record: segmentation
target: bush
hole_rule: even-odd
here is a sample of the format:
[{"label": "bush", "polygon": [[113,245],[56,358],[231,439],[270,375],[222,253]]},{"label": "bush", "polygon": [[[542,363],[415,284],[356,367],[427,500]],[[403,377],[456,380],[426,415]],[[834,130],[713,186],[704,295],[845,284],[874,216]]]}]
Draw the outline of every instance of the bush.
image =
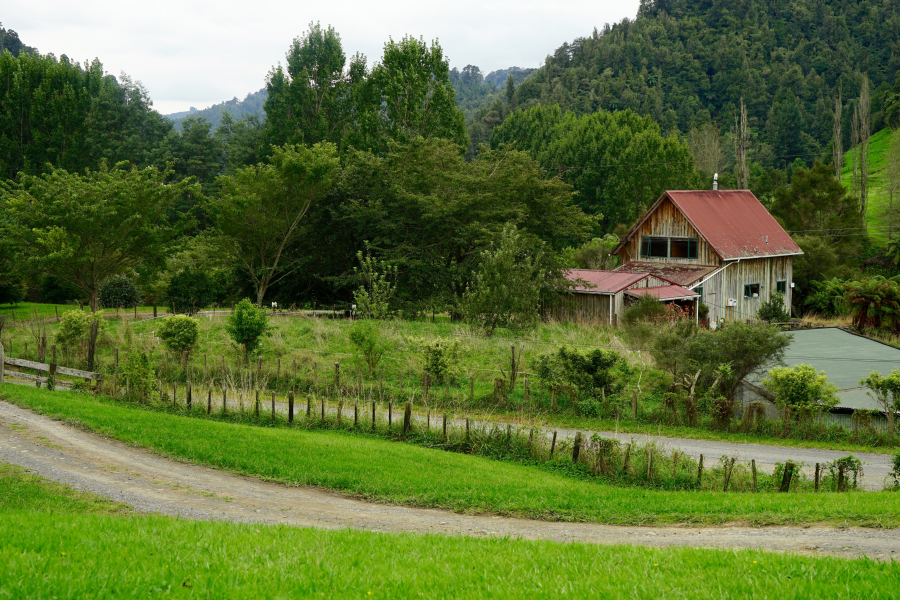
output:
[{"label": "bush", "polygon": [[167,317],[162,319],[156,333],[169,351],[180,354],[184,352],[190,352],[196,345],[199,335],[199,325],[196,319],[182,315],[176,315]]},{"label": "bush", "polygon": [[647,295],[639,297],[639,299],[628,306],[624,311],[622,317],[623,325],[630,326],[645,322],[656,323],[661,322],[665,316],[665,304],[652,297]]},{"label": "bush", "polygon": [[362,284],[353,294],[357,308],[358,314],[365,318],[384,319],[389,315],[390,302],[396,291],[397,267],[387,266],[384,261],[379,261],[368,254],[368,243],[365,257],[361,251],[356,254],[360,264],[360,268],[353,267]]},{"label": "bush", "polygon": [[818,373],[810,365],[800,364],[790,369],[783,367],[775,367],[770,370],[766,379],[762,381],[762,386],[774,394],[776,399],[776,404],[793,409],[808,410],[830,409],[838,403],[837,392],[838,388],[828,380],[825,370]]},{"label": "bush", "polygon": [[264,310],[257,308],[248,298],[239,302],[232,313],[228,318],[225,327],[234,342],[241,346],[247,356],[258,348],[262,338],[270,333],[267,317]]},{"label": "bush", "polygon": [[0,305],[5,304],[17,304],[24,299],[26,291],[26,286],[21,281],[11,280],[7,280],[7,281],[0,283]]},{"label": "bush", "polygon": [[185,313],[192,315],[199,310],[215,302],[223,297],[220,291],[224,287],[222,282],[210,277],[206,271],[189,267],[186,267],[172,277],[168,287],[166,299],[176,313]]},{"label": "bush", "polygon": [[157,383],[156,373],[152,367],[150,359],[145,352],[127,353],[122,364],[121,376],[127,378],[128,386],[128,398],[132,400],[145,401],[149,400],[155,392]]},{"label": "bush", "polygon": [[118,308],[122,309],[135,307],[139,304],[141,296],[140,291],[136,283],[125,274],[110,276],[102,282],[99,287],[99,300],[102,307],[109,308]]},{"label": "bush", "polygon": [[98,334],[104,329],[106,324],[101,311],[94,313],[85,312],[80,310],[67,310],[61,315],[55,338],[56,342],[65,353],[78,352],[89,338],[93,321],[98,321]]},{"label": "bush", "polygon": [[459,366],[461,343],[457,338],[451,341],[441,340],[417,340],[417,344],[421,352],[423,371],[428,372],[432,382],[441,383],[459,376]]},{"label": "bush", "polygon": [[893,456],[892,461],[892,468],[888,475],[892,478],[893,482],[894,489],[900,491],[900,453],[898,453]]},{"label": "bush", "polygon": [[370,374],[374,373],[382,357],[389,347],[389,343],[381,338],[381,331],[379,327],[371,321],[357,321],[350,329],[348,334],[351,341],[357,349],[362,355]]},{"label": "bush", "polygon": [[534,364],[534,370],[547,388],[559,390],[567,388],[577,390],[580,396],[587,398],[597,398],[602,396],[601,390],[605,390],[606,394],[618,395],[624,387],[624,375],[628,374],[627,362],[617,352],[610,350],[595,349],[587,352],[583,352],[563,346],[556,352],[543,355],[537,358]]},{"label": "bush", "polygon": [[818,314],[824,316],[837,316],[849,314],[850,310],[845,298],[846,291],[844,285],[846,282],[835,277],[829,280],[811,282],[811,291],[805,301],[805,305]]},{"label": "bush", "polygon": [[785,322],[790,319],[790,315],[785,306],[785,295],[777,292],[772,294],[768,301],[763,302],[757,314],[757,318],[764,321],[773,322]]}]

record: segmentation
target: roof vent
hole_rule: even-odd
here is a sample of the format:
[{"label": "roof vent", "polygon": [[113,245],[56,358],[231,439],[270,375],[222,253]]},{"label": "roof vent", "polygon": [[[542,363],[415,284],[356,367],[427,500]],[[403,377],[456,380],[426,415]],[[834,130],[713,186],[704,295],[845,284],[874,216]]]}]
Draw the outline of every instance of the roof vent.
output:
[{"label": "roof vent", "polygon": [[713,179],[713,185],[712,189],[715,190],[713,191],[718,190],[718,173],[715,173]]}]

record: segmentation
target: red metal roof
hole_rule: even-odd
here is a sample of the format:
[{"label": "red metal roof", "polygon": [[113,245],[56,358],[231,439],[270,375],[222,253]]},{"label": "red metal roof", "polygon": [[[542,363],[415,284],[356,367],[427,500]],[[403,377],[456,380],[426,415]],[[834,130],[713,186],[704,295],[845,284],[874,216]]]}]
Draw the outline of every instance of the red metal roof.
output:
[{"label": "red metal roof", "polygon": [[802,253],[799,247],[749,190],[706,190],[702,191],[669,191],[665,193],[724,260]]},{"label": "red metal roof", "polygon": [[585,293],[614,294],[647,277],[648,272],[633,273],[613,271],[582,269],[571,269],[566,272],[566,277],[571,281],[582,280],[589,285],[579,284],[572,291]]},{"label": "red metal roof", "polygon": [[677,285],[670,285],[666,286],[659,286],[646,288],[630,289],[625,293],[633,296],[652,296],[662,301],[665,300],[692,298],[699,296],[701,294]]},{"label": "red metal roof", "polygon": [[638,273],[649,273],[657,277],[678,285],[687,286],[699,281],[704,277],[716,270],[719,267],[704,265],[692,265],[676,263],[658,263],[631,261],[617,268],[617,272]]}]

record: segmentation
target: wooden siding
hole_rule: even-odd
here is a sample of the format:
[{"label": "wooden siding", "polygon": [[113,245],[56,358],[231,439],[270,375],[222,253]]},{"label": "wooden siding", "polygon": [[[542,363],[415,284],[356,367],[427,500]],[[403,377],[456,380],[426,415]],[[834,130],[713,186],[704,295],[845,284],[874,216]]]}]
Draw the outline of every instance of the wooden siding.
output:
[{"label": "wooden siding", "polygon": [[671,282],[660,279],[652,275],[651,275],[633,284],[625,289],[643,289],[651,287],[667,286],[672,284]]},{"label": "wooden siding", "polygon": [[[681,212],[667,197],[660,204],[654,212],[642,223],[619,253],[622,264],[633,261],[719,266],[723,262],[719,256],[688,221]],[[640,253],[642,236],[678,237],[683,238],[697,238],[697,259],[659,258],[642,257]]]},{"label": "wooden siding", "polygon": [[617,305],[616,298],[624,295],[620,293],[615,296],[604,294],[580,293],[576,292],[569,295],[563,296],[552,305],[547,312],[551,318],[559,321],[592,324],[611,324],[610,308]]},{"label": "wooden siding", "polygon": [[[767,301],[776,290],[777,281],[786,281],[785,305],[789,311],[792,298],[792,257],[781,257],[751,259],[729,262],[724,269],[703,284],[703,301],[710,309],[709,319],[717,321],[723,319],[727,321],[755,319],[758,311],[763,302]],[[760,283],[759,298],[744,298],[744,285]],[[738,301],[734,307],[727,307],[727,301],[730,297]]]}]

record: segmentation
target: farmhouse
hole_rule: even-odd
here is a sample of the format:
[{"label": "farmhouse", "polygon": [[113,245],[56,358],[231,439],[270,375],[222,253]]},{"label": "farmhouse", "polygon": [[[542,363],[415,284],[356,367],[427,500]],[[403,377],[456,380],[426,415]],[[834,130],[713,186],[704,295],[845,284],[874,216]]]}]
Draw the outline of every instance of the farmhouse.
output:
[{"label": "farmhouse", "polygon": [[620,256],[621,266],[614,271],[571,270],[567,277],[577,283],[570,300],[553,309],[554,316],[567,320],[596,321],[616,324],[629,299],[642,295],[650,295],[668,303],[676,303],[696,318],[699,303],[709,306],[709,323],[754,319],[761,305],[777,292],[783,294],[786,309],[790,310],[792,291],[792,260],[803,252],[749,190],[712,190],[708,191],[666,191],[623,238],[612,253]]}]

